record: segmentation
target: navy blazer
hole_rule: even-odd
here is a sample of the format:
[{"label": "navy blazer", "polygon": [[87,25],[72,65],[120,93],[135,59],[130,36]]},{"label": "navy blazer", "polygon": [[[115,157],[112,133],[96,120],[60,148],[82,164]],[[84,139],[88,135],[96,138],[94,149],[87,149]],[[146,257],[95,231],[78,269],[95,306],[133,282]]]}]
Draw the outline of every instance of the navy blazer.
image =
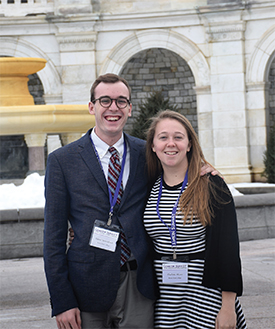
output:
[{"label": "navy blazer", "polygon": [[[46,198],[44,232],[44,253],[45,271],[51,299],[53,316],[76,307],[85,312],[103,312],[108,310],[114,303],[119,286],[120,274],[120,240],[114,253],[88,245],[95,219],[107,222],[110,205],[107,184],[102,168],[97,159],[90,137],[90,130],[82,138],[51,153],[48,158],[45,179],[45,194]],[[147,184],[147,177],[145,161],[145,142],[125,134],[126,141],[130,149],[130,174],[120,204],[114,207],[113,222],[123,227],[130,248],[138,264],[137,273],[137,287],[144,296],[150,299],[155,299],[155,279],[152,261],[149,255],[149,242],[143,224],[142,218],[146,200]],[[67,252],[66,247],[69,220],[74,231],[74,239]]]}]

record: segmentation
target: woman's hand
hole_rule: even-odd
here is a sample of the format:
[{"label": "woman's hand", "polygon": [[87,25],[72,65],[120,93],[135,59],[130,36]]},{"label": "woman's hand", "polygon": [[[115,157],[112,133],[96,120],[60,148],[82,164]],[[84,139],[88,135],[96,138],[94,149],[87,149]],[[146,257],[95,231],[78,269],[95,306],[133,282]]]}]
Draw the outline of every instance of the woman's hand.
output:
[{"label": "woman's hand", "polygon": [[203,176],[208,173],[210,173],[214,176],[218,175],[223,178],[220,172],[210,165],[209,164],[205,164],[201,167],[201,171],[200,175]]},{"label": "woman's hand", "polygon": [[74,232],[72,228],[70,226],[69,231],[69,243],[68,241],[69,245],[71,245],[74,238]]},{"label": "woman's hand", "polygon": [[224,292],[223,290],[222,295],[222,306],[217,316],[216,321],[215,329],[235,329],[236,327],[236,320],[235,305],[236,293],[230,292]]}]

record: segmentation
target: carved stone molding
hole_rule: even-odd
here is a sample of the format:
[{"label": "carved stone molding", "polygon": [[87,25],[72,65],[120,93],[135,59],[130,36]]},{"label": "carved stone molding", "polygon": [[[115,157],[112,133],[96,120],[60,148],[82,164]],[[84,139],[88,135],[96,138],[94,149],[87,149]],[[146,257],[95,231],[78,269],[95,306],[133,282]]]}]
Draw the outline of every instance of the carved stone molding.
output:
[{"label": "carved stone molding", "polygon": [[194,86],[193,88],[198,96],[199,95],[211,94],[211,86],[209,85],[207,86]]},{"label": "carved stone molding", "polygon": [[54,9],[55,15],[72,15],[81,14],[92,13],[93,11],[93,7],[90,0],[73,1],[63,0],[55,0],[54,3]]},{"label": "carved stone molding", "polygon": [[46,139],[46,134],[44,133],[40,133],[42,134],[25,134],[24,136],[26,143],[28,147],[44,147]]},{"label": "carved stone molding", "polygon": [[256,83],[247,83],[246,86],[246,91],[249,92],[258,91],[269,90],[270,84],[269,82],[258,82]]},{"label": "carved stone molding", "polygon": [[89,51],[93,51],[95,48],[95,43],[97,38],[97,34],[96,32],[88,31],[90,32],[72,33],[71,32],[65,33],[58,33],[56,36],[57,40],[59,44],[60,50],[62,52]]},{"label": "carved stone molding", "polygon": [[245,22],[239,21],[237,22],[215,23],[211,23],[207,24],[206,29],[206,30],[208,37],[208,42],[216,42],[235,41],[244,40]]}]

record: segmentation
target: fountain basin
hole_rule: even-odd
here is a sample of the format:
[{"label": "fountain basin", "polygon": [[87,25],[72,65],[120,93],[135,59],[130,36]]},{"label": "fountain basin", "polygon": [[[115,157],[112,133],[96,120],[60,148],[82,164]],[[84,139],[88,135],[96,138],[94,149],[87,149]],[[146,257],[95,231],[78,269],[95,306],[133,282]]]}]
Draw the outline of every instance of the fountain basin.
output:
[{"label": "fountain basin", "polygon": [[4,57],[0,59],[0,105],[1,106],[31,105],[34,105],[33,97],[29,94],[28,83],[29,79],[28,76],[35,73],[39,71],[45,67],[47,61],[42,58],[24,58],[8,57]]},{"label": "fountain basin", "polygon": [[95,125],[95,121],[94,116],[90,115],[88,109],[88,105],[71,105],[60,104],[56,105],[45,105],[11,106],[0,106],[0,129],[1,135],[17,135],[28,134],[45,133],[49,134],[85,132]]}]

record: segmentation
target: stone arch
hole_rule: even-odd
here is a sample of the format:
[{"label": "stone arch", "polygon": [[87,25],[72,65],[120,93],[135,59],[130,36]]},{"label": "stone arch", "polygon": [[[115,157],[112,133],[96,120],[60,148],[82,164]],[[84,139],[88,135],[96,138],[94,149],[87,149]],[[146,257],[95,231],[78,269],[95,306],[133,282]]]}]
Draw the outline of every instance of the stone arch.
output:
[{"label": "stone arch", "polygon": [[37,74],[43,85],[45,97],[53,97],[61,100],[62,90],[61,79],[52,60],[43,52],[33,44],[23,40],[17,38],[5,37],[0,38],[1,42],[1,55],[7,56],[20,57],[28,57],[43,58],[47,60],[47,63],[44,69],[36,73]]},{"label": "stone arch", "polygon": [[197,87],[204,87],[210,85],[210,75],[208,63],[198,47],[191,41],[185,37],[175,32],[169,30],[155,29],[154,30],[144,31],[139,31],[134,33],[120,42],[110,53],[104,61],[99,74],[103,74],[107,72],[119,73],[125,63],[135,54],[143,50],[151,48],[162,48],[170,50],[182,57],[187,62],[191,69],[194,76]]},{"label": "stone arch", "polygon": [[269,127],[268,120],[268,107],[269,91],[268,89],[270,84],[268,81],[272,58],[274,59],[275,43],[275,24],[265,32],[255,45],[254,50],[247,64],[246,83],[246,95],[247,111],[248,133],[250,160],[252,167],[253,180],[262,180],[261,175],[264,168],[263,159],[263,154],[266,149],[266,145]]},{"label": "stone arch", "polygon": [[247,84],[258,83],[262,83],[267,81],[270,65],[267,63],[271,63],[270,58],[275,49],[275,25],[274,25],[264,33],[261,39],[256,43],[254,52],[251,57],[247,66],[247,71],[246,80]]},{"label": "stone arch", "polygon": [[267,68],[268,80],[268,98],[266,101],[267,112],[268,134],[271,127],[275,127],[275,49],[270,59]]}]

